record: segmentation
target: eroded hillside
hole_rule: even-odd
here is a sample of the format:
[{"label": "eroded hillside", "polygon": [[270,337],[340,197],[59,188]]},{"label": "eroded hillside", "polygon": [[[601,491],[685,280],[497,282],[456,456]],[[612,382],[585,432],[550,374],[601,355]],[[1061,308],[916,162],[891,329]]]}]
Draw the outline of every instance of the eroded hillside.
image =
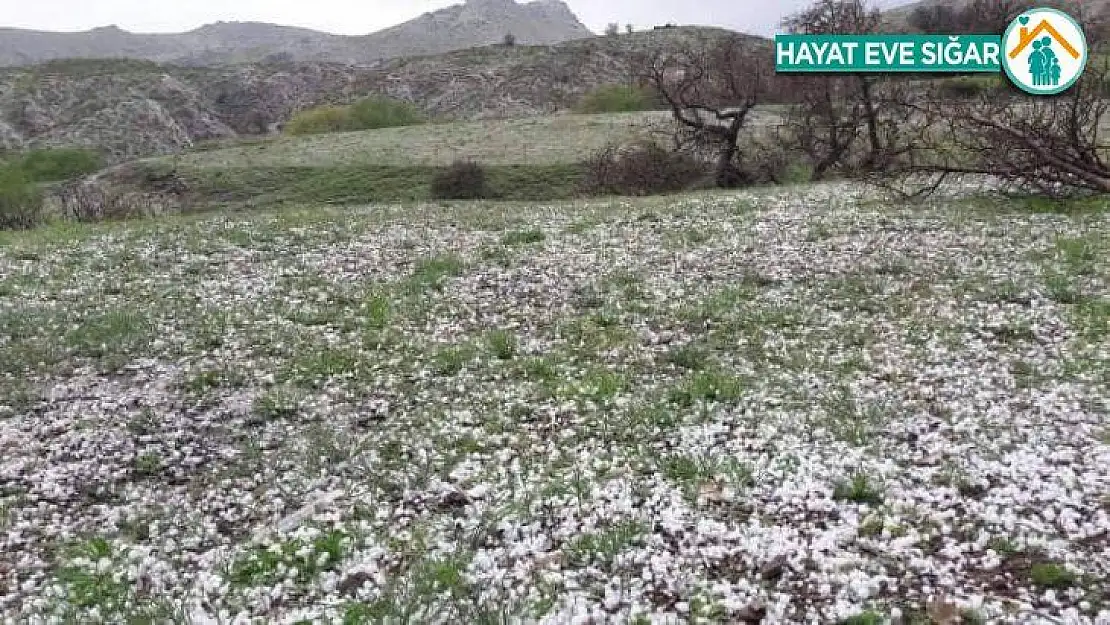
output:
[{"label": "eroded hillside", "polygon": [[719,37],[728,31],[692,27],[614,37],[598,37],[552,46],[489,46],[440,55],[398,59],[375,65],[353,65],[330,63],[260,63],[208,68],[165,66],[143,61],[64,61],[26,68],[11,68],[0,75],[0,146],[10,149],[31,146],[86,146],[104,150],[114,160],[176,152],[197,142],[274,131],[297,110],[317,104],[347,102],[375,92],[417,103],[430,116],[454,120],[520,116],[567,109],[587,91],[601,84],[625,82],[632,77],[634,52],[671,45],[694,38]]}]

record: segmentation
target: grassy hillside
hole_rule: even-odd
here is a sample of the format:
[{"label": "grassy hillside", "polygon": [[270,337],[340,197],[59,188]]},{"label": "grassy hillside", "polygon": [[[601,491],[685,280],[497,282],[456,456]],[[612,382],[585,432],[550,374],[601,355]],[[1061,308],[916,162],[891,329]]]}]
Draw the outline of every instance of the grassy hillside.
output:
[{"label": "grassy hillside", "polygon": [[318,205],[240,215],[223,214],[0,234],[0,564],[4,610],[29,622],[214,622],[227,613],[269,623],[569,623],[588,608],[599,622],[757,622],[772,609],[778,622],[883,623],[893,616],[926,624],[939,609],[972,623],[1037,622],[1066,609],[1080,622],[1104,622],[1110,614],[1106,467],[1110,464],[1110,253],[1108,215],[1031,215],[1016,204],[919,204],[905,208],[871,200],[850,184],[814,188],[611,201],[388,206],[329,210]]},{"label": "grassy hillside", "polygon": [[611,141],[625,141],[649,135],[653,129],[668,127],[669,114],[662,112],[641,113],[581,115],[555,115],[503,120],[490,120],[422,125],[366,131],[298,137],[287,136],[230,147],[211,146],[207,149],[189,152],[171,160],[184,167],[203,168],[300,166],[327,167],[346,165],[443,165],[458,159],[470,159],[492,164],[546,164],[575,162]]},{"label": "grassy hillside", "polygon": [[610,142],[625,142],[650,136],[652,130],[666,124],[665,114],[643,113],[618,115],[565,115],[521,119],[435,124],[348,133],[340,133],[303,137],[283,137],[263,142],[188,153],[180,157],[150,161],[150,166],[174,166],[201,204],[246,204],[254,206],[282,203],[315,203],[353,204],[388,201],[419,201],[428,199],[432,178],[452,161],[473,160],[487,166],[492,196],[506,200],[537,200],[573,197],[581,184],[582,171],[578,164],[594,151]]},{"label": "grassy hillside", "polygon": [[[559,115],[518,119],[432,124],[357,132],[275,138],[236,145],[216,144],[178,156],[145,160],[118,171],[128,173],[136,167],[159,171],[175,171],[190,189],[192,202],[210,206],[237,205],[263,206],[275,203],[312,202],[345,204],[427,200],[431,178],[445,167],[458,160],[476,161],[489,168],[494,196],[501,199],[537,200],[573,197],[582,183],[582,162],[608,143],[624,144],[654,137],[666,139],[671,117],[662,111],[617,114]],[[753,122],[756,126],[778,123],[778,108],[767,107],[754,113]]]}]

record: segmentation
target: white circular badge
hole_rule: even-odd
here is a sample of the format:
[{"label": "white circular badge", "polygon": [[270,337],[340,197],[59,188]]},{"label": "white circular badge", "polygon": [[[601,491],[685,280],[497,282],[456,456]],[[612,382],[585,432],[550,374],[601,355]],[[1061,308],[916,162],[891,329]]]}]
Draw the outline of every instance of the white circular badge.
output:
[{"label": "white circular badge", "polygon": [[1002,64],[1008,76],[1018,87],[1031,94],[1040,95],[1052,95],[1061,93],[1071,87],[1079,78],[1085,69],[1088,58],[1088,47],[1083,28],[1070,16],[1058,10],[1049,8],[1040,8],[1027,11],[1014,20],[1002,38],[1003,55]]}]

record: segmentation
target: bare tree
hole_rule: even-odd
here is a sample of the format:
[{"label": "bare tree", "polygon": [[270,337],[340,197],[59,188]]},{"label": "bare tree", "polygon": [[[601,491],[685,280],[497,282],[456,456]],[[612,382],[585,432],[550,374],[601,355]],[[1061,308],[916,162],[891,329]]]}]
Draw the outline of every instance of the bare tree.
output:
[{"label": "bare tree", "polygon": [[852,92],[854,84],[850,78],[830,76],[811,76],[794,80],[791,90],[800,101],[791,107],[785,117],[781,133],[782,143],[803,153],[809,160],[812,167],[814,180],[823,179],[835,169],[847,166],[861,138],[862,132],[863,110]]},{"label": "bare tree", "polygon": [[[855,88],[847,88],[839,78],[817,79],[823,88],[815,92],[810,88],[802,105],[814,109],[803,115],[809,117],[820,116],[829,127],[829,132],[836,132],[836,128],[857,119],[864,125],[869,151],[864,165],[869,168],[879,167],[886,159],[887,146],[883,142],[882,124],[883,107],[878,92],[881,78],[873,75],[857,74],[851,77]],[[789,32],[810,35],[865,34],[878,32],[883,21],[881,12],[863,0],[819,0],[809,8],[787,18],[783,24]]]},{"label": "bare tree", "polygon": [[620,31],[620,27],[619,23],[614,22],[608,24],[605,30],[605,35],[611,37],[619,35]]},{"label": "bare tree", "polygon": [[914,8],[907,18],[907,22],[911,29],[915,31],[930,34],[957,34],[961,27],[960,20],[962,12],[955,7],[945,4],[923,4]]},{"label": "bare tree", "polygon": [[1103,143],[1102,130],[1110,105],[1105,99],[1107,67],[1089,67],[1082,78],[1067,93],[1051,98],[998,97],[996,93],[967,101],[947,101],[940,98],[920,98],[905,105],[913,112],[908,125],[914,126],[919,140],[907,147],[905,155],[890,179],[903,187],[908,180],[918,187],[916,192],[931,192],[948,180],[970,176],[1003,190],[1059,197],[1085,192],[1110,193],[1110,145]]},{"label": "bare tree", "polygon": [[772,71],[771,56],[766,49],[739,35],[732,35],[717,43],[702,40],[673,53],[659,52],[649,58],[645,70],[645,78],[663,98],[679,127],[676,141],[682,146],[710,152],[715,160],[715,181],[718,186],[736,186],[750,180],[743,167],[743,153],[739,145],[739,138],[750,118],[750,114],[767,92]]},{"label": "bare tree", "polygon": [[961,5],[945,4],[924,4],[915,8],[907,19],[909,25],[915,30],[926,33],[937,34],[1002,34],[1017,16],[1031,8],[1047,6],[1060,9],[1080,18],[1090,30],[1095,24],[1087,20],[1095,17],[1095,12],[1088,6],[1077,0],[968,0]]},{"label": "bare tree", "polygon": [[969,0],[964,6],[948,4],[926,4],[916,7],[909,16],[907,21],[912,28],[921,32],[933,34],[1001,34],[1018,14],[1034,5],[1030,0]]}]

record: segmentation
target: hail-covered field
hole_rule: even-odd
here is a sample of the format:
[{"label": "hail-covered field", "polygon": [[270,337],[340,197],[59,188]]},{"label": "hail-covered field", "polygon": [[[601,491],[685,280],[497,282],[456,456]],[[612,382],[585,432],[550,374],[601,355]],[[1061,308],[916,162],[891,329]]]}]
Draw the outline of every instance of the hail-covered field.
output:
[{"label": "hail-covered field", "polygon": [[0,251],[0,621],[245,623],[524,622],[1022,622],[1110,623],[1110,316],[1107,212],[1065,216],[972,202],[907,206],[855,199],[846,186],[556,205],[430,205],[170,219],[5,236]]}]

